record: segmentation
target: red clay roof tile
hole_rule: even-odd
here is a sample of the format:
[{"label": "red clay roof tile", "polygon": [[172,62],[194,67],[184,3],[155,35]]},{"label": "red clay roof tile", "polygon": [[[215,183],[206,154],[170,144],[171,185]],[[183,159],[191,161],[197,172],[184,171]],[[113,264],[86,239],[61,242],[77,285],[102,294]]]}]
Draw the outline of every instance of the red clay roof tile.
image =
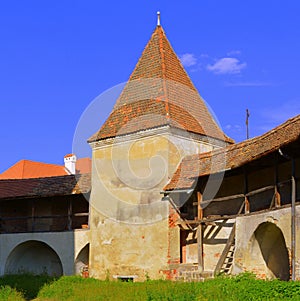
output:
[{"label": "red clay roof tile", "polygon": [[[69,174],[63,165],[51,164],[39,162],[28,160],[21,160],[9,168],[0,175],[0,179],[19,179],[34,178],[51,177],[68,175]],[[91,173],[91,158],[81,158],[76,161],[76,174]]]},{"label": "red clay roof tile", "polygon": [[89,192],[91,188],[91,179],[90,174],[82,174],[80,175],[72,175],[51,177],[41,178],[17,179],[12,179],[0,180],[0,199],[30,198],[69,195],[85,193]]},{"label": "red clay roof tile", "polygon": [[1,174],[0,175],[0,179],[20,179],[29,178],[48,177],[55,176],[68,175],[68,173],[63,166],[54,164],[50,164],[39,162],[32,161],[28,160],[21,160],[15,164]]},{"label": "red clay roof tile", "polygon": [[232,143],[234,141],[227,137],[218,126],[208,110],[202,98],[201,98],[171,46],[161,26],[157,26],[152,35],[126,85],[116,103],[113,111],[108,118],[99,131],[87,141],[91,142],[143,130],[167,125],[198,134],[205,135]]},{"label": "red clay roof tile", "polygon": [[76,174],[80,174],[91,173],[91,159],[87,157],[85,158],[81,158],[77,159],[76,164]]},{"label": "red clay roof tile", "polygon": [[300,145],[300,115],[288,120],[284,123],[261,136],[250,139],[240,143],[231,145],[227,147],[218,149],[212,152],[205,153],[187,156],[183,159],[174,175],[167,185],[164,188],[164,190],[187,189],[193,187],[197,178],[211,174],[220,172],[225,170],[237,168],[260,158],[285,146],[296,141]]}]

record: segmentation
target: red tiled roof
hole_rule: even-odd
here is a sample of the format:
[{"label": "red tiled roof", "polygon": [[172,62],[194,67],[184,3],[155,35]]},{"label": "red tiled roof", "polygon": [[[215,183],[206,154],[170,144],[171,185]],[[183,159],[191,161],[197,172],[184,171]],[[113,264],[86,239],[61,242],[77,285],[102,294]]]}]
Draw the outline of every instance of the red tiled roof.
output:
[{"label": "red tiled roof", "polygon": [[72,175],[51,177],[41,178],[19,179],[12,179],[0,180],[0,199],[30,198],[39,197],[46,197],[68,195],[87,193],[91,190],[91,181],[90,174],[83,174],[81,175]]},{"label": "red tiled roof", "polygon": [[120,135],[167,125],[174,127],[183,129],[187,131],[227,141],[232,143],[233,141],[225,135],[218,126],[208,110],[203,100],[198,93],[171,46],[161,26],[157,26],[153,33],[125,87],[116,103],[113,111],[108,118],[99,131],[88,140],[90,142],[113,137]]},{"label": "red tiled roof", "polygon": [[1,174],[0,175],[0,179],[20,179],[29,178],[48,177],[66,175],[69,173],[65,170],[64,166],[53,164],[38,162],[27,160],[21,160],[15,164]]},{"label": "red tiled roof", "polygon": [[[21,160],[15,164],[1,174],[0,175],[0,179],[23,179],[32,178],[53,177],[58,176],[69,175],[68,171],[67,171],[63,165],[50,164],[46,163],[39,162],[27,160]],[[76,174],[91,173],[91,158],[81,158],[76,161]]]},{"label": "red tiled roof", "polygon": [[77,159],[76,164],[76,174],[92,173],[91,172],[91,159],[87,157],[85,158],[83,158]]},{"label": "red tiled roof", "polygon": [[169,183],[165,186],[164,190],[187,189],[193,187],[197,177],[203,176],[242,166],[252,161],[256,160],[289,144],[296,141],[300,142],[300,114],[261,136],[250,139],[240,143],[231,145],[225,148],[221,148],[211,152],[187,156],[183,159]]}]

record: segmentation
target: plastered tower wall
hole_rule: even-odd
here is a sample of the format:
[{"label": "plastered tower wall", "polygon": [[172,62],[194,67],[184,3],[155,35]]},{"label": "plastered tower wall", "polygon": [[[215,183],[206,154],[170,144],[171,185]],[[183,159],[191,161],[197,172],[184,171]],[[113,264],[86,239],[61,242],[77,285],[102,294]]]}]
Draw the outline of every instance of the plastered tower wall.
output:
[{"label": "plastered tower wall", "polygon": [[93,159],[90,227],[91,237],[90,260],[90,271],[92,276],[100,278],[132,277],[142,281],[148,276],[152,279],[165,277],[164,271],[168,269],[168,265],[180,259],[179,240],[179,227],[173,228],[169,226],[169,203],[161,201],[162,196],[161,192],[163,187],[172,175],[183,156],[205,150],[209,150],[213,147],[202,141],[195,142],[193,139],[176,136],[166,129],[149,131],[129,136],[125,139],[118,139],[102,141],[93,144]]},{"label": "plastered tower wall", "polygon": [[172,176],[182,158],[187,155],[208,151],[215,147],[219,147],[232,142],[218,126],[183,67],[168,40],[159,22],[118,99],[113,110],[98,132],[91,136],[88,141],[93,149],[93,158],[90,226],[91,232],[90,265],[91,275],[99,278],[123,276],[143,280],[147,276],[154,278],[168,277],[169,264],[180,261],[179,227],[174,224],[172,208],[168,202],[162,201],[161,191]]}]

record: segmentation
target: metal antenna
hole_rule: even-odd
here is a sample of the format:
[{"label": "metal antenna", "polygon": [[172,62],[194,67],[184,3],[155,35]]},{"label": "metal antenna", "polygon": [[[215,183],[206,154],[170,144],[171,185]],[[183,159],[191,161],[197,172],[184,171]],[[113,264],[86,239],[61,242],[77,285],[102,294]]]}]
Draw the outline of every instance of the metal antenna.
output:
[{"label": "metal antenna", "polygon": [[246,109],[246,136],[248,140],[249,138],[249,118],[250,114],[248,109]]},{"label": "metal antenna", "polygon": [[157,11],[157,26],[160,26],[160,11]]}]

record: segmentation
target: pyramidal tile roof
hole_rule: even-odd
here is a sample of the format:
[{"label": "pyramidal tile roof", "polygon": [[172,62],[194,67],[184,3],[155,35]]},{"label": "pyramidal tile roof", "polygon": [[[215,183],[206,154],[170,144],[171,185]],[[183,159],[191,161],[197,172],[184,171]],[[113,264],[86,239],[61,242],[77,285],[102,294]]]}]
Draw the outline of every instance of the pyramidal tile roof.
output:
[{"label": "pyramidal tile roof", "polygon": [[159,24],[155,29],[136,66],[115,105],[113,110],[108,118],[99,131],[90,138],[87,142],[92,142],[121,135],[128,134],[144,130],[168,125],[172,127],[179,128],[189,132],[203,135],[233,143],[233,140],[226,136],[219,127],[213,118],[189,77],[169,42],[162,27]]}]

